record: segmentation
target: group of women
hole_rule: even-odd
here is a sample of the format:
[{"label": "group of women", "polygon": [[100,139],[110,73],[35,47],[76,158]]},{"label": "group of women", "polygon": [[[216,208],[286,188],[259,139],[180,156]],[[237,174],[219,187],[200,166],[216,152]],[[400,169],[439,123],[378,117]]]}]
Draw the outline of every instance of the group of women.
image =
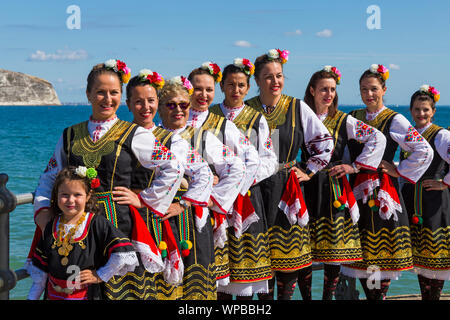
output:
[{"label": "group of women", "polygon": [[[251,61],[239,57],[222,69],[214,62],[205,62],[186,76],[178,76],[166,81],[159,73],[145,68],[132,78],[129,68],[121,60],[110,60],[94,67],[88,77],[86,93],[93,110],[89,120],[66,128],[57,144],[54,154],[39,181],[35,196],[36,235],[29,256],[32,262],[34,248],[47,224],[52,219],[51,192],[57,173],[67,166],[83,166],[97,170],[100,183],[95,191],[102,214],[133,243],[140,263],[133,271],[102,279],[102,298],[107,299],[250,299],[273,300],[275,286],[278,300],[290,300],[297,284],[304,300],[311,300],[312,262],[322,262],[324,266],[323,299],[333,299],[340,273],[359,278],[368,299],[385,298],[391,279],[397,279],[402,271],[414,269],[418,273],[423,299],[438,299],[444,283],[450,276],[449,232],[450,200],[449,194],[450,132],[431,123],[440,94],[431,86],[421,87],[411,98],[411,112],[416,128],[402,115],[384,106],[383,101],[389,72],[383,65],[373,65],[363,73],[359,81],[361,97],[366,107],[346,114],[338,109],[337,87],[342,76],[336,67],[326,66],[312,75],[303,100],[283,93],[285,79],[283,70],[289,57],[288,50],[273,49]],[[126,103],[134,118],[132,124],[117,118],[124,83],[126,83]],[[259,89],[259,95],[247,100],[252,76]],[[221,103],[213,104],[217,83],[226,97]],[[393,162],[399,145],[403,151],[398,167]],[[153,121],[157,112],[162,122],[157,125]],[[369,281],[373,273],[378,277],[375,284]]]}]

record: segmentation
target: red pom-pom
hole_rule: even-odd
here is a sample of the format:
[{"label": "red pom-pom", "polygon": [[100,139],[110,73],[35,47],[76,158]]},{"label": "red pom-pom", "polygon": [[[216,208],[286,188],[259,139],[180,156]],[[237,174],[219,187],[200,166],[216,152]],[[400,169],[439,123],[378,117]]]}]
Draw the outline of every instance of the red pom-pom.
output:
[{"label": "red pom-pom", "polygon": [[94,189],[100,186],[100,180],[98,178],[94,178],[93,180],[92,178],[91,184],[91,188]]},{"label": "red pom-pom", "polygon": [[190,250],[189,249],[186,249],[182,250],[182,256],[185,257],[189,255],[190,254]]},{"label": "red pom-pom", "polygon": [[379,207],[380,207],[380,201],[377,199],[375,199],[375,205]]},{"label": "red pom-pom", "polygon": [[383,206],[381,209],[382,212],[385,213],[388,211],[388,207],[387,206]]},{"label": "red pom-pom", "polygon": [[418,224],[419,222],[419,218],[417,216],[413,216],[412,219],[412,223],[414,224]]},{"label": "red pom-pom", "polygon": [[346,203],[346,199],[342,194],[340,197],[339,196],[337,200],[342,204],[345,204]]}]

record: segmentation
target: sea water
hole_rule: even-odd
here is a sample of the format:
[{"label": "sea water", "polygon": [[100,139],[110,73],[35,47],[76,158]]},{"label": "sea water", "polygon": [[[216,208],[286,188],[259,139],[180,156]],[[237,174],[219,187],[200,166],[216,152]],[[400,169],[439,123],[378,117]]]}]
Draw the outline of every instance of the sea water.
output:
[{"label": "sea water", "polygon": [[[10,177],[6,187],[15,194],[19,194],[33,192],[43,171],[52,155],[56,144],[64,128],[88,119],[91,113],[91,107],[84,105],[65,105],[63,106],[48,106],[32,107],[0,106],[0,173],[5,173]],[[19,205],[10,215],[10,269],[14,270],[22,268],[27,256],[34,232],[35,226],[33,220],[33,208],[31,204]],[[403,272],[402,276],[391,284],[388,295],[415,294],[420,293],[417,276],[410,272]],[[10,292],[10,299],[26,299],[32,280],[28,278],[18,282],[17,286]],[[313,271],[312,299],[321,299],[323,282],[323,271]],[[439,106],[434,121],[437,125],[446,127],[450,125],[450,106]],[[131,121],[132,117],[126,106],[121,106],[117,112],[119,119]],[[409,107],[405,106],[394,107],[388,106],[407,117],[411,122]],[[339,108],[345,112],[362,107],[360,106],[343,106]],[[358,281],[357,289],[360,293],[360,298],[364,298],[364,293]],[[450,293],[450,285],[447,280],[443,293]],[[298,289],[295,290],[294,299],[301,299]]]}]

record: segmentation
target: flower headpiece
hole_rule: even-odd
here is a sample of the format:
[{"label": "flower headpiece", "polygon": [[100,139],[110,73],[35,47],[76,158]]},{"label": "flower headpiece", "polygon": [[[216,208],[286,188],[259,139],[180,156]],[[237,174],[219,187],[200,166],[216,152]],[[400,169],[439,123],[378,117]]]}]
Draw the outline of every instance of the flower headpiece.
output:
[{"label": "flower headpiece", "polygon": [[112,70],[120,75],[121,79],[124,84],[127,84],[130,79],[131,75],[131,71],[124,62],[114,59],[108,59],[104,64],[106,68]]},{"label": "flower headpiece", "polygon": [[222,73],[220,67],[216,64],[212,62],[208,61],[206,62],[205,62],[201,65],[201,69],[207,70],[213,77],[216,83],[220,82],[222,79]]},{"label": "flower headpiece", "polygon": [[186,77],[182,76],[177,76],[170,79],[169,82],[174,83],[181,85],[186,88],[187,92],[188,90],[189,95],[192,95],[193,91],[193,87],[191,83]]},{"label": "flower headpiece", "polygon": [[286,63],[288,61],[288,57],[290,52],[288,50],[272,49],[267,53],[267,55],[270,60],[274,60],[280,58],[282,64]]},{"label": "flower headpiece", "polygon": [[75,169],[75,173],[80,177],[89,179],[91,183],[91,188],[94,189],[100,186],[100,181],[97,177],[97,171],[93,168],[87,168],[83,166],[79,166]]},{"label": "flower headpiece", "polygon": [[372,64],[369,70],[371,70],[369,71],[376,74],[380,74],[383,80],[386,81],[389,77],[389,71],[387,68],[380,64]]},{"label": "flower headpiece", "polygon": [[141,82],[145,82],[147,81],[157,90],[162,89],[164,85],[165,81],[163,77],[158,73],[152,71],[148,69],[143,69],[139,72],[138,76]]},{"label": "flower headpiece", "polygon": [[242,71],[250,77],[254,74],[255,68],[255,67],[248,59],[242,58],[235,58],[233,64],[237,67],[241,69]]},{"label": "flower headpiece", "polygon": [[340,85],[341,73],[337,68],[333,66],[327,65],[328,66],[324,66],[323,70],[330,73],[334,74],[338,77],[337,78],[336,84]]},{"label": "flower headpiece", "polygon": [[433,87],[429,85],[422,85],[419,90],[419,91],[428,95],[432,98],[435,103],[436,103],[439,101],[440,97],[440,92]]}]

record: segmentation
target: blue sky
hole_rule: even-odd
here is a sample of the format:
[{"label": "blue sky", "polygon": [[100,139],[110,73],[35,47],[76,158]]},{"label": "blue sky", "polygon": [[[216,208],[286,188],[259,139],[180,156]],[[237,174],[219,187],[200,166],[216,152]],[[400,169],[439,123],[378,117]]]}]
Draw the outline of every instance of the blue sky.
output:
[{"label": "blue sky", "polygon": [[[143,67],[159,72],[166,78],[181,74],[186,74],[206,60],[216,61],[222,68],[238,56],[252,60],[273,48],[287,49],[291,52],[285,71],[286,78],[285,93],[302,98],[310,76],[325,65],[335,65],[342,71],[342,79],[338,91],[341,104],[360,104],[358,80],[363,71],[373,63],[383,64],[391,69],[385,101],[388,105],[408,104],[411,94],[424,83],[431,84],[441,91],[440,105],[450,105],[450,18],[450,2],[446,0],[416,1],[348,0],[335,1],[323,0],[312,1],[294,0],[275,1],[255,0],[205,1],[201,0],[181,1],[126,1],[42,0],[38,1],[2,1],[0,5],[0,68],[35,75],[53,83],[61,102],[87,102],[85,95],[86,77],[93,65],[114,57],[126,62],[134,75]],[[81,29],[68,30],[65,22],[71,15],[65,12],[70,5],[78,5],[81,13]],[[380,7],[381,29],[368,30],[366,21],[372,15],[365,11],[371,4]],[[252,79],[249,97],[257,93],[256,85]],[[223,97],[217,86],[216,100],[220,101]]]}]

